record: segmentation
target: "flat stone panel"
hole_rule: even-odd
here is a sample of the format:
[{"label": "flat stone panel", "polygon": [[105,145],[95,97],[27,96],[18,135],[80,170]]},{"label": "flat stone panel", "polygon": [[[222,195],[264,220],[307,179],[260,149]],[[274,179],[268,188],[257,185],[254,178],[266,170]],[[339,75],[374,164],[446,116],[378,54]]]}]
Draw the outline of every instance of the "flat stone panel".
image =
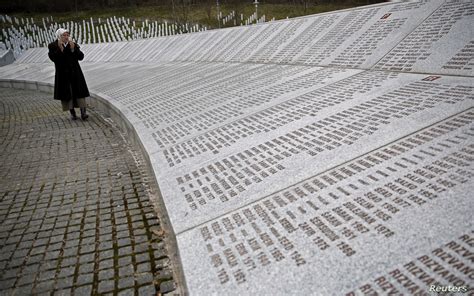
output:
[{"label": "flat stone panel", "polygon": [[[374,283],[379,275],[386,273],[387,282],[393,282],[400,293],[409,294],[414,292],[396,281],[402,277],[395,270],[401,266],[414,269],[409,263],[415,261],[430,276],[442,281],[437,273],[423,264],[429,260],[421,257],[427,255],[437,261],[442,253],[434,250],[440,247],[466,266],[473,266],[468,258],[458,255],[454,244],[449,244],[452,239],[472,253],[473,227],[469,188],[472,183],[473,128],[474,108],[465,111],[336,166],[329,167],[324,171],[262,198],[178,235],[178,243],[190,294],[203,295],[216,291],[228,295],[240,295],[251,291],[256,294],[295,294],[341,295],[361,288],[368,281],[381,294],[381,287]],[[472,283],[467,274],[457,272],[455,268],[445,265],[445,269],[457,275],[460,286]],[[418,285],[418,291],[427,293],[428,286],[404,269],[404,274]]]},{"label": "flat stone panel", "polygon": [[[86,61],[100,61],[104,62],[109,61],[113,54],[119,51],[124,47],[126,43],[124,42],[112,42],[108,43],[105,43],[100,46],[95,45],[95,50],[91,52],[87,55],[87,59],[84,60]],[[83,49],[84,51],[88,48],[81,48],[81,52]]]},{"label": "flat stone panel", "polygon": [[37,90],[38,88],[36,83],[25,83],[24,88],[25,89],[33,90]]},{"label": "flat stone panel", "polygon": [[50,61],[48,56],[47,53],[47,49],[43,47],[44,48],[30,48],[25,51],[15,60],[14,64],[16,65],[22,63],[44,63]]},{"label": "flat stone panel", "polygon": [[54,86],[52,85],[50,85],[42,83],[38,83],[38,89],[39,91],[52,93],[54,90]]},{"label": "flat stone panel", "polygon": [[13,86],[12,85],[10,81],[8,80],[0,80],[0,86],[5,88],[9,88]]},{"label": "flat stone panel", "polygon": [[20,89],[24,89],[25,87],[25,82],[23,81],[17,80],[19,81],[14,80],[10,82],[12,83],[11,84],[13,88]]},{"label": "flat stone panel", "polygon": [[474,76],[473,66],[474,50],[474,31],[472,28],[474,21],[474,2],[470,1],[447,1],[433,13],[418,27],[392,50],[376,65],[375,69],[449,74],[470,76]]},{"label": "flat stone panel", "polygon": [[[252,114],[248,116],[157,152],[153,155],[161,169],[157,173],[158,179],[167,181],[160,188],[169,209],[169,214],[177,233],[272,193],[312,174],[323,171],[337,162],[348,160],[390,142],[472,106],[474,91],[470,78],[441,77],[431,82],[430,76],[382,72],[364,72]],[[373,84],[363,84],[369,80]]]},{"label": "flat stone panel", "polygon": [[354,70],[336,69],[296,66],[260,65],[237,65],[227,66],[223,64],[202,65],[190,64],[182,68],[174,67],[173,72],[180,74],[186,82],[181,84],[179,88],[173,87],[173,78],[163,77],[169,74],[161,68],[157,69],[160,77],[153,76],[134,83],[134,88],[140,90],[126,97],[122,94],[116,97],[138,116],[152,134],[160,148],[170,147],[175,144],[192,139],[206,131],[213,130],[225,124],[230,124],[251,114],[260,112],[272,106],[276,106],[290,99],[309,92],[358,72]]},{"label": "flat stone panel", "polygon": [[305,41],[312,40],[308,47],[301,50],[296,47],[297,52],[294,62],[317,65],[328,65],[341,67],[370,68],[385,55],[414,29],[440,5],[440,1],[429,1],[427,2],[402,3],[357,10],[353,10],[342,13],[329,14],[323,17],[333,24],[328,31],[317,30],[316,38],[311,38],[306,34],[296,37]]}]

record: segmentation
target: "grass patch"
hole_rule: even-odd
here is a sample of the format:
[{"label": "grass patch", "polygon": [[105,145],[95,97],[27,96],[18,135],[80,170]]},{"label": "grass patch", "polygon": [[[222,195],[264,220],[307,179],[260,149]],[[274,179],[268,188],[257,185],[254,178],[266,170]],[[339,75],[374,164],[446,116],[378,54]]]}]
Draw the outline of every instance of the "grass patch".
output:
[{"label": "grass patch", "polygon": [[[175,22],[176,18],[185,19],[190,23],[195,24],[199,24],[214,28],[218,27],[217,17],[217,9],[215,5],[212,6],[209,18],[207,7],[200,5],[189,6],[188,14],[185,18],[182,13],[178,14],[174,14],[171,6],[143,6],[128,8],[109,8],[89,10],[81,10],[76,13],[73,11],[64,13],[17,13],[11,14],[11,16],[33,18],[36,23],[40,23],[41,19],[52,16],[55,22],[62,23],[68,21],[79,21],[86,19],[94,18],[123,17],[140,22],[146,20]],[[339,4],[325,4],[311,5],[305,10],[302,5],[282,4],[259,4],[258,9],[258,14],[260,18],[264,14],[267,21],[275,18],[276,20],[320,13],[359,6],[361,2],[347,2]],[[254,13],[255,9],[254,5],[249,2],[244,4],[220,5],[220,10],[223,16],[227,15],[232,11],[236,11],[237,25],[240,25],[240,15],[244,14],[244,20]],[[228,26],[233,25],[233,21]]]}]

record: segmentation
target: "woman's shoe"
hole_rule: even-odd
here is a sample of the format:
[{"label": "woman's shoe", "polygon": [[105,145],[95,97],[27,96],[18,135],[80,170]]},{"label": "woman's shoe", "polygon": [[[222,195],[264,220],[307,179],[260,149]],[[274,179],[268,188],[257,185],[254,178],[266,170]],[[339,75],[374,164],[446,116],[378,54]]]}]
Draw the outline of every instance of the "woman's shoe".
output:
[{"label": "woman's shoe", "polygon": [[84,120],[85,120],[89,117],[87,113],[86,115],[86,108],[80,108],[81,112],[81,119]]},{"label": "woman's shoe", "polygon": [[75,110],[73,109],[68,110],[70,111],[72,121],[73,120],[77,120],[77,116]]}]

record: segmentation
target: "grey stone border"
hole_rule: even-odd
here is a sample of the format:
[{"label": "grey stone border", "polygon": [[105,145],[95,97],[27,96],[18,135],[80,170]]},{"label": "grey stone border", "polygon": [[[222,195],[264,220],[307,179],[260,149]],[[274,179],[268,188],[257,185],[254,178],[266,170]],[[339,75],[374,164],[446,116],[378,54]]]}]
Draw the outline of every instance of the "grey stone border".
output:
[{"label": "grey stone border", "polygon": [[[152,192],[150,193],[154,198],[150,201],[154,208],[158,210],[156,215],[159,217],[162,227],[166,233],[165,238],[165,244],[168,249],[168,253],[172,266],[173,277],[177,285],[176,289],[171,293],[181,295],[188,295],[187,288],[182,268],[181,261],[177,244],[176,236],[171,225],[169,218],[154,171],[149,156],[134,127],[122,112],[107,99],[107,95],[90,91],[91,99],[87,100],[88,105],[99,111],[104,115],[110,117],[117,125],[121,132],[131,136],[125,139],[135,148],[141,152],[146,162],[146,172],[151,177],[149,181]],[[38,91],[52,94],[54,91],[54,84],[43,82],[28,80],[0,79],[0,87],[17,89]]]}]

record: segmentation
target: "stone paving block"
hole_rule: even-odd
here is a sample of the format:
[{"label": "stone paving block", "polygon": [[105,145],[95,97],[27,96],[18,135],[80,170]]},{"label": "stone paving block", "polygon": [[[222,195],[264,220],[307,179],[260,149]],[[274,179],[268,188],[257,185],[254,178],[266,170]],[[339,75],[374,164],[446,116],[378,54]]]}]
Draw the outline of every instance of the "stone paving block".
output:
[{"label": "stone paving block", "polygon": [[133,275],[134,273],[134,269],[132,265],[131,264],[129,265],[119,267],[119,277],[121,278]]},{"label": "stone paving block", "polygon": [[69,257],[62,259],[61,263],[61,267],[75,266],[77,263],[77,257],[75,256],[71,257]]},{"label": "stone paving block", "polygon": [[54,290],[55,283],[54,280],[46,280],[48,281],[43,281],[36,284],[34,289],[35,293],[50,293],[50,291]]},{"label": "stone paving block", "polygon": [[[33,247],[37,248],[38,247],[45,247],[45,245],[47,245],[49,241],[49,237],[47,237],[46,238],[42,238],[36,239],[34,245],[33,243]],[[48,234],[45,234],[45,236],[47,235],[49,236],[49,232]]]},{"label": "stone paving block", "polygon": [[[99,253],[99,257],[101,261],[101,262],[106,260],[104,259],[106,259],[114,257],[114,250],[112,249],[109,249],[105,250]],[[105,264],[107,263],[103,263],[101,264]]]},{"label": "stone paving block", "polygon": [[100,216],[101,214],[101,219],[105,219],[104,220],[99,222],[102,227],[103,223],[109,222],[110,223],[111,216],[110,212],[111,213],[110,209],[106,206],[102,206],[101,204]]},{"label": "stone paving block", "polygon": [[138,289],[138,295],[141,296],[151,295],[155,293],[156,290],[154,285],[145,285],[147,286],[143,286]]},{"label": "stone paving block", "polygon": [[18,257],[16,258],[12,258],[9,263],[9,269],[18,269],[19,266],[23,265],[24,261],[24,257]]},{"label": "stone paving block", "polygon": [[82,274],[78,276],[76,282],[75,280],[75,284],[80,286],[89,284],[93,284],[94,280],[94,276],[91,272],[90,274]]},{"label": "stone paving block", "polygon": [[29,250],[21,249],[18,250],[13,253],[13,254],[12,258],[14,259],[19,258],[23,258],[28,254]]},{"label": "stone paving block", "polygon": [[[38,272],[40,268],[40,264],[38,263],[34,263],[36,264],[29,264],[24,267],[22,271],[22,274],[27,275],[27,274],[36,273]],[[31,277],[24,277],[27,278],[35,278],[30,276]]]},{"label": "stone paving block", "polygon": [[155,279],[161,282],[161,281],[168,280],[172,278],[172,274],[170,270],[166,268],[165,269],[159,270],[155,273]]},{"label": "stone paving block", "polygon": [[136,281],[139,286],[145,284],[154,282],[153,281],[153,275],[150,273],[144,273],[140,274],[137,274],[135,278]]},{"label": "stone paving block", "polygon": [[88,230],[84,231],[83,230],[82,236],[83,238],[82,243],[88,244],[93,242],[96,234],[95,226],[92,226],[93,229]]},{"label": "stone paving block", "polygon": [[34,287],[32,283],[31,283],[23,285],[17,284],[17,286],[14,290],[14,295],[31,295]]},{"label": "stone paving block", "polygon": [[133,289],[128,289],[120,291],[118,293],[119,296],[134,296],[135,294],[135,290]]},{"label": "stone paving block", "polygon": [[6,290],[12,288],[15,284],[16,278],[10,278],[8,279],[4,279],[0,280],[0,287],[3,289],[1,290]]},{"label": "stone paving block", "polygon": [[62,290],[55,291],[54,294],[56,296],[56,295],[61,296],[67,296],[72,295],[72,289],[60,289]]},{"label": "stone paving block", "polygon": [[119,256],[122,256],[129,255],[133,253],[132,248],[131,246],[126,246],[128,247],[120,247],[118,253]]},{"label": "stone paving block", "polygon": [[92,293],[93,286],[91,285],[86,285],[88,286],[83,286],[75,288],[74,289],[73,291],[75,296],[90,296]]},{"label": "stone paving block", "polygon": [[151,264],[149,262],[145,262],[145,263],[138,264],[136,268],[136,272],[139,273],[147,273],[151,272]]},{"label": "stone paving block", "polygon": [[61,249],[63,244],[62,242],[57,242],[59,243],[52,244],[50,243],[47,248],[48,252],[53,251],[59,250]]},{"label": "stone paving block", "polygon": [[20,242],[22,237],[20,236],[11,236],[7,239],[6,244],[15,244],[19,242]]},{"label": "stone paving block", "polygon": [[31,257],[32,256],[40,254],[44,254],[46,250],[46,245],[43,245],[39,246],[34,244],[33,247],[33,248],[30,253]]},{"label": "stone paving block", "polygon": [[[99,269],[102,270],[112,268],[114,267],[114,259],[110,257],[109,257],[110,259],[101,260],[99,263]],[[98,256],[102,256],[102,252],[101,254]],[[110,254],[113,255],[113,254],[114,253]]]},{"label": "stone paving block", "polygon": [[133,277],[121,277],[118,281],[118,287],[119,291],[120,289],[131,288],[131,287],[133,288],[135,281]]},{"label": "stone paving block", "polygon": [[[45,270],[40,273],[38,277],[38,281],[47,281],[51,280],[55,278],[56,272],[55,270]],[[64,270],[63,271],[64,273]]]},{"label": "stone paving block", "polygon": [[45,258],[43,259],[47,260],[51,260],[57,258],[59,256],[60,252],[59,250],[57,251],[52,251],[48,249],[48,250],[45,254]]},{"label": "stone paving block", "polygon": [[155,250],[154,249],[153,253],[155,257],[155,258],[159,258],[165,256],[166,256],[167,252],[163,245],[156,244],[152,244],[152,245]]},{"label": "stone paving block", "polygon": [[102,280],[104,281],[100,281],[98,287],[98,293],[104,293],[109,292],[114,290],[114,281],[112,280],[106,280],[108,281]]},{"label": "stone paving block", "polygon": [[148,262],[149,262],[150,258],[150,254],[148,253],[142,253],[140,254],[135,254],[135,260],[137,263]]},{"label": "stone paving block", "polygon": [[95,253],[89,253],[87,254],[81,255],[79,258],[79,264],[85,264],[83,263],[93,262],[95,259]]},{"label": "stone paving block", "polygon": [[148,242],[144,243],[146,242],[142,243],[139,243],[134,246],[134,250],[136,253],[140,253],[145,252],[149,250],[149,244]]},{"label": "stone paving block", "polygon": [[140,244],[138,243],[146,242],[148,241],[148,237],[145,235],[136,235],[135,233],[135,237],[134,240],[135,244]]},{"label": "stone paving block", "polygon": [[100,241],[109,242],[113,240],[112,229],[110,228],[105,228],[108,230],[105,233],[100,235]]},{"label": "stone paving block", "polygon": [[20,273],[20,269],[18,267],[14,267],[6,270],[3,270],[2,273],[1,279],[9,280],[10,279],[16,278],[19,273]]},{"label": "stone paving block", "polygon": [[95,251],[95,245],[90,244],[84,245],[81,244],[80,250],[79,254],[80,253],[81,255],[84,254],[90,253]]},{"label": "stone paving block", "polygon": [[39,255],[35,255],[30,253],[30,256],[28,258],[28,264],[33,264],[37,263],[42,262],[44,256],[43,254]]},{"label": "stone paving block", "polygon": [[100,270],[98,276],[99,280],[113,279],[115,274],[114,271],[114,269],[107,269],[103,270]]},{"label": "stone paving block", "polygon": [[84,263],[80,265],[78,271],[79,274],[84,274],[93,273],[94,269],[95,263]]},{"label": "stone paving block", "polygon": [[124,228],[127,229],[127,230],[123,230],[119,232],[117,232],[117,238],[118,240],[122,239],[129,238],[130,234],[129,231],[128,231],[128,227]]},{"label": "stone paving block", "polygon": [[[61,277],[57,280],[56,284],[56,288],[58,289],[69,288],[74,286],[74,277],[72,276],[67,276],[65,277]],[[60,275],[62,276],[62,274]]]},{"label": "stone paving block", "polygon": [[176,283],[173,281],[165,281],[160,284],[160,293],[168,293],[175,290],[176,288]]},{"label": "stone paving block", "polygon": [[68,221],[59,221],[61,222],[56,222],[54,226],[55,229],[61,228],[65,228],[68,224]]},{"label": "stone paving block", "polygon": [[[75,255],[78,253],[79,249],[79,244],[80,240],[77,238],[70,237],[69,234],[65,245],[64,246],[65,252],[68,252],[68,255]],[[73,236],[72,234],[71,236]]]},{"label": "stone paving block", "polygon": [[142,215],[139,211],[138,213],[135,213],[131,215],[131,218],[132,224],[135,228],[136,226],[134,225],[139,225],[140,221],[141,223],[142,217]]},{"label": "stone paving block", "polygon": [[[28,249],[32,247],[34,243],[30,235],[25,235],[25,236],[22,241],[18,246],[18,249]],[[34,235],[33,238],[34,240]]]},{"label": "stone paving block", "polygon": [[60,275],[66,277],[74,275],[76,268],[76,266],[70,266],[72,267],[61,268],[60,273]]},{"label": "stone paving block", "polygon": [[1,292],[5,294],[3,295],[11,295],[13,294],[15,290],[12,288],[8,288],[4,287],[6,288],[2,288]]},{"label": "stone paving block", "polygon": [[132,222],[133,231],[136,235],[137,231],[139,234],[141,230],[143,230],[144,226],[145,228],[143,221],[141,220],[142,218],[140,217],[140,220],[136,220]]},{"label": "stone paving block", "polygon": [[132,257],[130,256],[123,256],[125,257],[120,257],[118,260],[118,266],[124,266],[128,265],[132,263]]}]

